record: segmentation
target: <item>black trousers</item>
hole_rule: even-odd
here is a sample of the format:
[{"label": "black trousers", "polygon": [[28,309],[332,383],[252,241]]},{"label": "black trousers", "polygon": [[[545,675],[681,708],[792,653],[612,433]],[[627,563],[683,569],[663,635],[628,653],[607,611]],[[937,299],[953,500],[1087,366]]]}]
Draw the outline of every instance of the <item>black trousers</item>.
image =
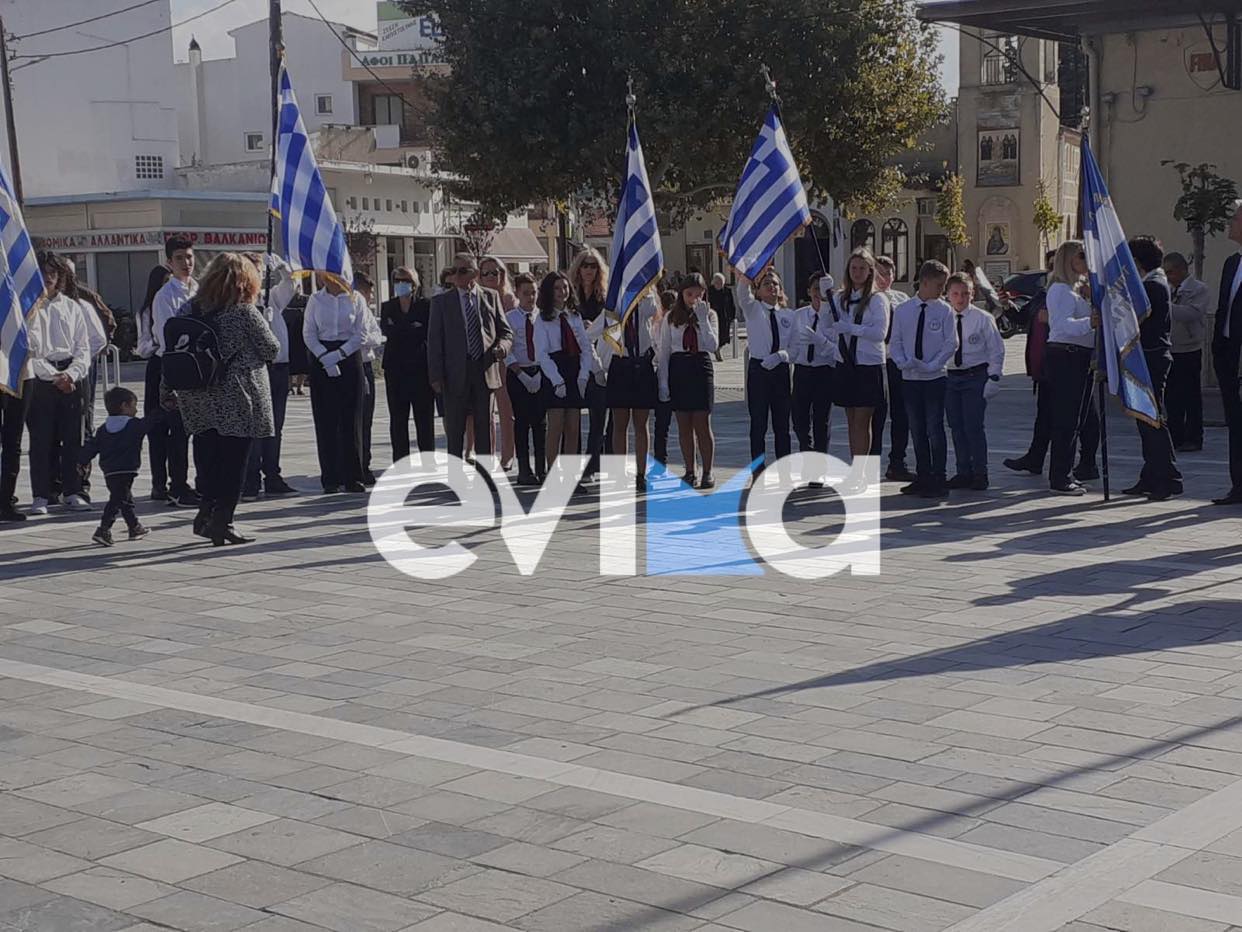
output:
[{"label": "black trousers", "polygon": [[1051,387],[1051,449],[1049,480],[1052,486],[1062,486],[1070,483],[1076,450],[1081,446],[1080,463],[1093,463],[1099,436],[1098,416],[1090,383],[1090,367],[1093,350],[1062,344],[1048,344],[1044,365],[1045,385]]},{"label": "black trousers", "polygon": [[464,390],[451,392],[446,389],[442,396],[444,407],[444,426],[448,453],[459,458],[463,457],[466,420],[468,415],[473,417],[475,428],[474,434],[475,454],[488,455],[492,453],[491,404],[492,391],[486,383],[485,365],[490,366],[494,362],[490,358],[483,360],[464,360],[466,369]]},{"label": "black trousers", "polygon": [[24,389],[22,398],[0,393],[0,506],[6,505],[15,494],[17,481],[20,472],[22,436],[29,397]]},{"label": "black trousers", "polygon": [[393,463],[399,462],[410,454],[409,418],[413,412],[418,450],[422,452],[430,452],[435,450],[435,398],[424,370],[410,371],[390,371],[385,369],[386,396],[389,412],[389,426]]},{"label": "black trousers", "polygon": [[23,394],[28,394],[26,418],[29,441],[29,462],[32,497],[50,499],[53,485],[53,468],[59,476],[61,492],[66,496],[79,494],[81,489],[78,459],[83,441],[83,409],[85,393],[83,383],[78,382],[70,393],[61,392],[53,382],[30,378],[25,384]]},{"label": "black trousers", "polygon": [[589,415],[589,426],[586,446],[581,449],[590,457],[585,473],[590,474],[598,472],[600,455],[611,452],[611,413],[607,406],[606,389],[598,385],[593,375],[588,379],[585,402]]},{"label": "black trousers", "polygon": [[1046,380],[1033,381],[1036,404],[1036,414],[1031,443],[1023,459],[1033,466],[1037,465],[1042,471],[1051,441],[1053,426],[1053,388]]},{"label": "black trousers", "polygon": [[910,430],[909,421],[904,398],[904,377],[899,367],[891,360],[886,360],[887,404],[876,409],[876,415],[873,419],[873,437],[871,454],[878,457],[881,453],[884,421],[881,411],[886,413],[889,421],[890,439],[889,468],[905,469]]},{"label": "black trousers", "polygon": [[143,411],[148,423],[148,446],[153,491],[168,490],[178,494],[188,490],[189,443],[179,411],[166,411],[160,404],[160,385],[162,374],[162,358],[158,355],[148,358],[145,377]]},{"label": "black trousers", "polygon": [[659,462],[666,465],[668,458],[668,442],[673,416],[672,402],[663,402],[657,401],[655,412],[655,419],[653,445],[653,456]]},{"label": "black trousers", "polygon": [[1232,492],[1242,493],[1242,399],[1240,395],[1239,364],[1242,353],[1242,340],[1236,339],[1213,343],[1213,361],[1222,397],[1225,418],[1228,430],[1229,450],[1229,466]]},{"label": "black trousers", "polygon": [[[83,417],[84,428],[83,437],[87,438],[93,436],[95,429],[95,421],[94,414],[99,378],[99,368],[98,357],[92,360],[84,388]],[[88,462],[80,467],[81,477],[81,488],[84,495],[89,495],[91,483],[92,464]]]},{"label": "black trousers", "polygon": [[105,476],[105,482],[110,495],[101,515],[100,528],[111,529],[119,513],[128,528],[132,529],[138,526],[139,522],[136,515],[132,491],[132,486],[136,477],[133,473],[120,475]]},{"label": "black trousers", "polygon": [[[543,403],[542,392],[531,394],[513,372],[509,370],[506,375],[508,392],[513,410],[515,427],[515,447],[520,475],[533,474],[544,475],[546,458],[546,411]],[[534,468],[532,469],[530,455],[533,444]]]},{"label": "black trousers", "polygon": [[364,475],[371,470],[372,430],[376,403],[375,388],[375,379],[373,363],[369,361],[363,363],[363,368],[365,384],[365,392],[363,400],[362,429],[362,466]]},{"label": "black trousers", "polygon": [[[245,489],[246,493],[258,493],[261,473],[265,483],[272,484],[281,478],[280,459],[283,427],[286,418],[290,379],[289,363],[272,363],[267,366],[271,391],[275,432],[272,437],[257,439],[252,443],[248,461]],[[196,441],[195,459],[197,468],[200,457]]]},{"label": "black trousers", "polygon": [[1193,444],[1199,446],[1203,445],[1203,403],[1201,385],[1202,351],[1173,354],[1167,382],[1165,399],[1168,428],[1175,448],[1185,444]]},{"label": "black trousers", "polygon": [[212,521],[227,524],[231,523],[236,507],[241,495],[249,453],[253,442],[252,438],[222,435],[213,429],[195,435],[195,447],[198,457],[197,461],[203,468],[198,478],[204,505],[210,504]]},{"label": "black trousers", "polygon": [[[1144,461],[1140,476],[1140,484],[1146,488],[1161,491],[1171,485],[1182,482],[1182,476],[1177,466],[1172,439],[1168,428],[1163,423],[1158,427],[1136,420]],[[1144,353],[1159,411],[1163,412],[1165,389],[1171,362],[1170,356],[1162,352]]]},{"label": "black trousers", "polygon": [[359,353],[355,353],[339,363],[340,376],[329,377],[321,364],[316,360],[311,362],[310,379],[312,412],[315,429],[321,486],[327,489],[358,482],[362,480],[362,432],[364,377]]},{"label": "black trousers", "polygon": [[773,427],[775,454],[778,459],[791,453],[790,423],[791,403],[791,386],[789,364],[782,363],[769,370],[764,368],[758,360],[750,359],[747,372],[747,399],[750,418],[750,460],[762,460],[765,455],[769,419]]},{"label": "black trousers", "polygon": [[800,452],[827,452],[829,441],[829,419],[831,414],[833,367],[827,366],[794,365],[791,405],[791,418],[794,432],[798,439]]}]

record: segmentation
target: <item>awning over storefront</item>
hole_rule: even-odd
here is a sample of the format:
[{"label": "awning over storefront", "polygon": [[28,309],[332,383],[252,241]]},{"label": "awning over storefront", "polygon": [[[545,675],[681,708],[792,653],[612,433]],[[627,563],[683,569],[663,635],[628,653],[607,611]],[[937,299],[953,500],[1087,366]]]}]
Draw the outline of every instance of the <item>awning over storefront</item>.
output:
[{"label": "awning over storefront", "polygon": [[539,239],[529,228],[515,227],[499,230],[489,252],[507,262],[548,263],[548,256]]},{"label": "awning over storefront", "polygon": [[1200,22],[1200,17],[1237,10],[1237,0],[1180,0],[1176,4],[1164,0],[935,0],[918,4],[917,16],[925,22],[948,23],[994,32],[1008,33],[1075,42],[1080,36],[1131,30],[1193,25]]}]

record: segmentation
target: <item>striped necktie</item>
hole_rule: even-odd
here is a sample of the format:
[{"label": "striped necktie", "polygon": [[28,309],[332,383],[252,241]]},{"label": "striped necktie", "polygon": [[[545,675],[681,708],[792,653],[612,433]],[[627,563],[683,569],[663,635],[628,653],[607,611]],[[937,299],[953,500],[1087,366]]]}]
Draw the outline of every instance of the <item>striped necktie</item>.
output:
[{"label": "striped necktie", "polygon": [[465,305],[467,337],[467,350],[469,358],[476,360],[481,358],[483,354],[483,347],[481,329],[481,323],[477,303],[477,298],[473,292],[467,292],[465,298]]}]

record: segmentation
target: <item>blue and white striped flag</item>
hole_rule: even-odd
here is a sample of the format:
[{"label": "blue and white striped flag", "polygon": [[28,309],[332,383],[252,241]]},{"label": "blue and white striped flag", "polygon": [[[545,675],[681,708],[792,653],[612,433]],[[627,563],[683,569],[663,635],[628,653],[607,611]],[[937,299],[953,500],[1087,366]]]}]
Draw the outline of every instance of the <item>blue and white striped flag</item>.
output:
[{"label": "blue and white striped flag", "polygon": [[1084,136],[1082,143],[1082,185],[1084,248],[1088,265],[1093,305],[1101,315],[1101,329],[1109,392],[1118,397],[1126,414],[1158,426],[1161,418],[1150,375],[1140,344],[1139,322],[1150,314],[1150,304],[1112,201],[1088,141]]},{"label": "blue and white striped flag", "polygon": [[789,238],[811,220],[807,198],[775,105],[769,112],[741,177],[727,225],[720,234],[719,247],[729,263],[739,273],[753,280],[769,264],[777,251]]},{"label": "blue and white striped flag", "polygon": [[611,254],[612,269],[604,308],[618,317],[622,323],[605,334],[619,351],[625,321],[656,281],[663,269],[662,247],[648,175],[635,121],[631,119],[628,132],[626,173],[620,195]]},{"label": "blue and white striped flag", "polygon": [[25,226],[20,207],[6,172],[0,166],[0,392],[19,396],[28,353],[27,317],[43,295],[44,283],[33,246]]},{"label": "blue and white striped flag", "polygon": [[335,277],[347,288],[352,288],[353,272],[343,228],[338,220],[319,171],[284,61],[282,59],[279,72],[280,101],[276,145],[276,164],[270,209],[280,221],[285,258],[294,272],[305,271],[321,272]]}]

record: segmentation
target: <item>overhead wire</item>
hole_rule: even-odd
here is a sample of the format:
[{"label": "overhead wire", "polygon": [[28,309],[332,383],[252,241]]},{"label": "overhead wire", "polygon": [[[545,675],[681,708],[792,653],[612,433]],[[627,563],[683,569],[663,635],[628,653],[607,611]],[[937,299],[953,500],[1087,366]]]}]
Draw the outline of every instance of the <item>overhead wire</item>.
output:
[{"label": "overhead wire", "polygon": [[66,24],[20,35],[14,35],[12,40],[20,40],[32,38],[87,24],[157,3],[163,2],[163,0],[144,0],[134,5],[71,23]]}]

